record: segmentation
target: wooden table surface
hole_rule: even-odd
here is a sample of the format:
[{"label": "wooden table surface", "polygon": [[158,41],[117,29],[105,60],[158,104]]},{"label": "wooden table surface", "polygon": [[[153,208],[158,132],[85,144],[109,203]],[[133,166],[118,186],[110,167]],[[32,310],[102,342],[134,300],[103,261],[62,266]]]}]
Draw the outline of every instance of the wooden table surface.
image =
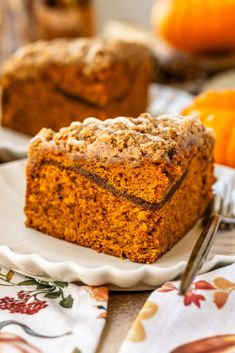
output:
[{"label": "wooden table surface", "polygon": [[149,290],[144,292],[110,292],[108,310],[108,315],[106,324],[98,349],[96,353],[117,353],[128,331],[148,297],[150,294]]}]

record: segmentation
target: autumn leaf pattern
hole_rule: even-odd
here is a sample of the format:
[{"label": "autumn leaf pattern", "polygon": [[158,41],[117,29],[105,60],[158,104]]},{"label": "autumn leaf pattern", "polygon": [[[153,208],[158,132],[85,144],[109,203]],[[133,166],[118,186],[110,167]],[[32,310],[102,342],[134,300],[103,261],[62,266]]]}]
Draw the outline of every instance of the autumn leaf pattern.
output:
[{"label": "autumn leaf pattern", "polygon": [[[200,290],[213,290],[215,289],[213,285],[206,281],[202,280],[193,283],[183,298],[183,302],[185,306],[188,306],[192,304],[196,305],[199,309],[201,306],[201,302],[206,300],[205,296],[204,296],[200,293],[197,292]],[[173,291],[177,292],[178,294],[178,288],[171,283],[167,281],[159,290],[158,288],[158,292],[167,293]]]},{"label": "autumn leaf pattern", "polygon": [[106,287],[93,287],[89,286],[91,287],[87,287],[88,292],[89,292],[91,297],[99,301],[107,301],[108,299],[108,288]]},{"label": "autumn leaf pattern", "polygon": [[146,336],[145,330],[142,321],[147,320],[155,316],[158,310],[158,306],[154,303],[150,301],[147,301],[144,305],[139,314],[133,325],[129,331],[127,336],[127,340],[134,342],[140,342],[145,340]]},{"label": "autumn leaf pattern", "polygon": [[217,277],[214,281],[215,286],[220,289],[225,290],[231,290],[235,289],[235,283],[233,283],[226,279],[222,277]]},{"label": "autumn leaf pattern", "polygon": [[172,284],[173,283],[167,282],[159,289],[158,288],[158,292],[166,292],[164,293],[170,292],[178,289]]},{"label": "autumn leaf pattern", "polygon": [[[88,286],[86,289],[88,292],[91,298],[93,298],[98,301],[108,301],[108,288],[106,287],[96,287]],[[106,307],[102,305],[97,305],[96,308],[102,311],[98,314],[97,319],[106,319],[107,317],[107,307]]]},{"label": "autumn leaf pattern", "polygon": [[204,280],[201,280],[196,282],[195,281],[194,285],[196,289],[208,290],[212,290],[216,288],[208,282]]},{"label": "autumn leaf pattern", "polygon": [[134,342],[140,342],[145,340],[146,336],[143,324],[137,318],[134,323],[129,332],[127,338],[127,340]]},{"label": "autumn leaf pattern", "polygon": [[[229,295],[235,288],[235,283],[232,282],[223,277],[217,277],[212,281],[200,280],[193,282],[186,294],[182,297],[182,301],[184,306],[193,306],[197,308],[201,308],[202,304],[212,297],[214,305],[218,309],[222,309],[226,303],[228,299]],[[145,328],[144,321],[153,318],[157,314],[158,310],[158,305],[152,301],[148,300],[143,307],[128,333],[126,340],[137,343],[145,341],[147,334]],[[169,295],[174,294],[179,295],[179,291],[178,286],[170,282],[166,282],[155,292],[165,295]],[[211,294],[210,296],[206,295],[209,291]],[[184,352],[186,353],[186,349]]]},{"label": "autumn leaf pattern", "polygon": [[218,309],[219,309],[223,308],[227,301],[229,296],[229,294],[230,293],[219,291],[214,294],[214,302],[217,308]]},{"label": "autumn leaf pattern", "polygon": [[192,304],[193,303],[198,307],[200,308],[201,306],[201,301],[205,301],[206,300],[204,296],[200,294],[195,293],[193,290],[190,290],[185,294],[184,299],[184,305],[187,306]]},{"label": "autumn leaf pattern", "polygon": [[[206,301],[206,297],[200,291],[214,291],[213,298],[213,302],[218,309],[222,309],[227,302],[228,299],[231,292],[235,290],[235,283],[232,282],[222,277],[218,277],[214,279],[213,284],[208,282],[204,280],[200,280],[193,283],[183,298],[183,302],[185,306],[189,306],[192,304],[199,308],[201,307],[201,302]],[[174,291],[178,294],[178,288],[170,282],[166,282],[162,287],[158,289],[158,292],[163,293],[168,293]]]},{"label": "autumn leaf pattern", "polygon": [[214,296],[214,302],[217,308],[218,309],[222,309],[227,302],[228,299],[231,292],[235,290],[235,283],[232,282],[222,277],[218,277],[214,280],[214,284],[217,289],[219,289],[220,290],[216,292]]}]

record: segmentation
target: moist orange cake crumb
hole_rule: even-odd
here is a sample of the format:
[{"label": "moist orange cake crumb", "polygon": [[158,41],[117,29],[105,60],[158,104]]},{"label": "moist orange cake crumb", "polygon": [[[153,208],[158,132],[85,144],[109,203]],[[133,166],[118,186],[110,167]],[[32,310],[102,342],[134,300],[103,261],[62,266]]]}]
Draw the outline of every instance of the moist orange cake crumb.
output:
[{"label": "moist orange cake crumb", "polygon": [[137,116],[145,110],[147,105],[148,87],[151,79],[152,67],[152,60],[148,49],[140,44],[116,40],[97,38],[83,38],[81,39],[58,39],[51,41],[40,41],[26,45],[18,50],[7,62],[3,69],[2,80],[2,125],[12,129],[32,136],[39,132],[41,128],[45,127],[57,130],[68,125],[73,121],[81,121],[89,116],[95,116],[101,119],[112,118],[119,115]]},{"label": "moist orange cake crumb", "polygon": [[29,157],[27,166],[26,225],[59,238],[105,253],[143,263],[153,263],[177,243],[202,215],[212,199],[213,169],[213,153],[214,139],[210,129],[205,128],[196,117],[183,117],[176,115],[166,115],[155,117],[144,114],[136,118],[116,118],[103,121],[93,118],[86,119],[83,123],[75,122],[57,132],[45,128],[33,139],[29,148]]}]

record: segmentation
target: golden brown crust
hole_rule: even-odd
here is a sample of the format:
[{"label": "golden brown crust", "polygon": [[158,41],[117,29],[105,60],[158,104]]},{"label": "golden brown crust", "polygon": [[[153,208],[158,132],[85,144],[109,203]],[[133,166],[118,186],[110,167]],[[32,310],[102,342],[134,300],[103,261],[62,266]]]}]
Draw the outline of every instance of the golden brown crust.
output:
[{"label": "golden brown crust", "polygon": [[199,148],[206,143],[209,145],[214,145],[214,138],[210,129],[205,128],[198,118],[190,116],[183,117],[176,114],[153,117],[149,114],[143,114],[136,118],[118,117],[114,119],[108,119],[104,121],[94,118],[88,118],[82,122],[74,122],[69,127],[63,128],[57,133],[49,129],[43,129],[32,141],[30,151],[36,149],[50,149],[70,154],[71,158],[77,160],[83,158],[90,160],[97,160],[101,163],[113,163],[123,161],[140,164],[143,160],[158,163],[172,163],[172,160],[183,158],[189,160],[193,147]]}]

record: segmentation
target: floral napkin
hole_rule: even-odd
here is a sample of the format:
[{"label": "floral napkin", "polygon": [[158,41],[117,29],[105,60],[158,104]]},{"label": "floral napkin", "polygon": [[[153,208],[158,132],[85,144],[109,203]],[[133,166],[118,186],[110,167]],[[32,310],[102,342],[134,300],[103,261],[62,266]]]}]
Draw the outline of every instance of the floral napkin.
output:
[{"label": "floral napkin", "polygon": [[193,284],[185,296],[178,295],[179,282],[174,282],[166,283],[160,288],[154,291],[150,296],[137,317],[120,349],[119,353],[131,353],[129,352],[141,353],[145,352],[152,353],[213,353],[218,352],[235,353],[235,264],[228,266],[197,277]]},{"label": "floral napkin", "polygon": [[65,353],[93,353],[96,349],[104,326],[107,311],[108,291],[106,287],[97,287],[81,286],[58,281],[48,282],[25,277],[15,273],[11,270],[1,267],[0,272],[0,353],[52,353],[56,352]]}]

